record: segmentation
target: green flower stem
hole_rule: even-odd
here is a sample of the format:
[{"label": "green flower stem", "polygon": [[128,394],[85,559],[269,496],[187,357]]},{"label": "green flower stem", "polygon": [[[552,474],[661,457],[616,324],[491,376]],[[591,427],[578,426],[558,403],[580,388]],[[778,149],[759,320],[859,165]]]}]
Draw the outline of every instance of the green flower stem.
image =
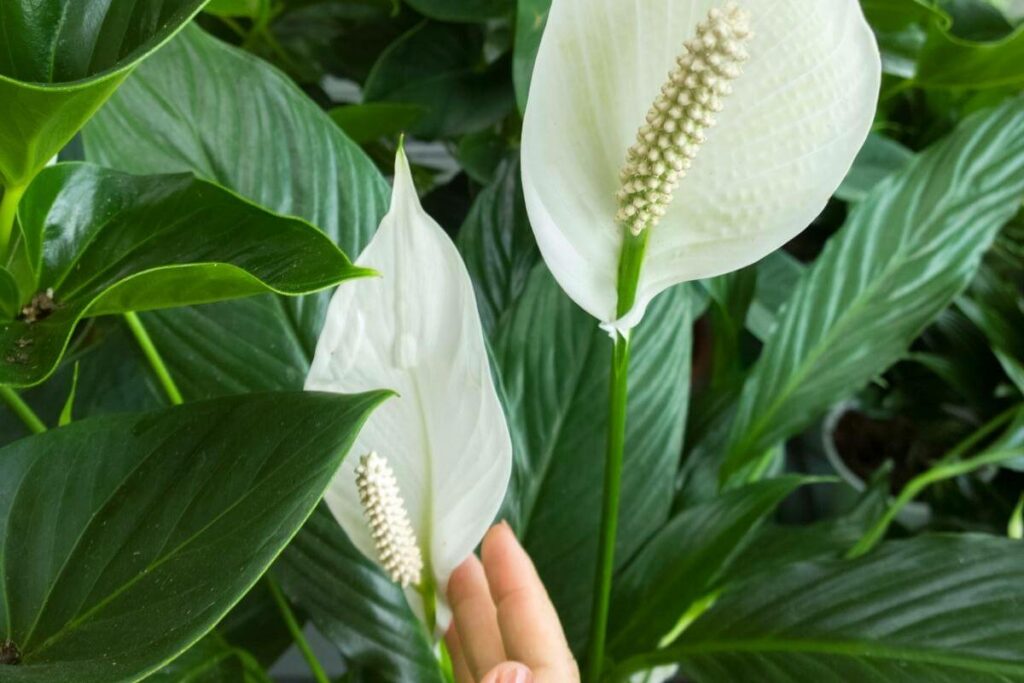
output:
[{"label": "green flower stem", "polygon": [[140,318],[135,312],[128,312],[123,315],[129,327],[172,404],[179,405],[184,402],[181,394]]},{"label": "green flower stem", "polygon": [[6,263],[6,258],[11,241],[18,205],[25,191],[27,186],[6,186],[0,201],[0,256]]},{"label": "green flower stem", "polygon": [[330,683],[330,679],[304,636],[300,625],[276,581],[269,572],[264,577],[265,582],[291,634],[293,639],[310,668],[317,683]]},{"label": "green flower stem", "polygon": [[[590,642],[587,670],[588,681],[595,683],[601,679],[607,631],[620,500],[625,441],[628,392],[628,373],[630,354],[630,341],[628,335],[616,334],[612,351],[608,431],[597,570],[595,578]],[[647,246],[649,231],[643,231],[640,236],[625,235],[619,263],[617,316],[622,317],[631,310],[635,302],[639,279]]]},{"label": "green flower stem", "polygon": [[935,483],[965,475],[985,466],[998,464],[1017,457],[1024,457],[1024,448],[1009,448],[988,451],[968,460],[949,462],[945,461],[912,479],[903,489],[880,520],[867,531],[858,542],[847,554],[847,559],[854,559],[863,556],[876,546],[884,537],[890,525],[902,509],[928,487]]},{"label": "green flower stem", "polygon": [[0,386],[0,395],[12,410],[24,423],[32,433],[36,434],[44,432],[47,430],[46,426],[28,404],[22,399],[18,393],[8,386]]},{"label": "green flower stem", "polygon": [[436,596],[437,592],[432,572],[429,567],[425,567],[423,581],[414,587],[423,600],[425,621],[427,628],[428,638],[432,640],[434,632],[436,628],[436,606],[437,600]]}]

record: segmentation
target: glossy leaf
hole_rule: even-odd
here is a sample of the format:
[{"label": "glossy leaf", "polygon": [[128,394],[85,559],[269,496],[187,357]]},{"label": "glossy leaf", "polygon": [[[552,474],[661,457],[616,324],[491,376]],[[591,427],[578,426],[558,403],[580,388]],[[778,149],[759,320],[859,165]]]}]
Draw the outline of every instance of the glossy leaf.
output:
[{"label": "glossy leaf", "polygon": [[4,591],[0,592],[1,638],[10,638],[22,653],[22,664],[3,668],[3,679],[15,682],[73,680],[83,683],[137,678],[162,666],[204,635],[255,582],[312,511],[370,411],[386,396],[380,393],[348,397],[295,393],[246,396],[188,405],[153,414],[94,418],[14,444],[0,451],[0,526],[5,553],[2,559]]},{"label": "glossy leaf", "polygon": [[0,6],[0,30],[5,48],[0,51],[0,135],[0,185],[24,186],[74,135],[117,88],[133,67],[182,28],[205,4],[204,0],[157,0],[140,5],[133,0],[108,0],[99,7],[92,3],[55,0],[35,2],[11,1]]},{"label": "glossy leaf", "polygon": [[884,179],[895,172],[902,170],[912,160],[914,153],[896,141],[876,133],[871,133],[855,160],[852,168],[834,195],[846,201],[855,202],[863,199]]},{"label": "glossy leaf", "polygon": [[[524,291],[499,328],[494,339],[494,356],[501,373],[516,455],[506,514],[532,557],[561,616],[573,649],[581,653],[586,644],[601,500],[611,345],[608,336],[561,292],[545,265],[536,266]],[[677,288],[654,304],[651,322],[636,331],[633,342],[625,468],[616,555],[618,565],[623,565],[668,518],[672,497],[674,475],[681,450],[688,396],[692,316],[690,295],[685,288]]]},{"label": "glossy leaf", "polygon": [[285,551],[275,568],[287,595],[304,606],[319,631],[338,647],[345,659],[353,669],[369,671],[385,680],[402,680],[441,683],[442,679],[425,629],[413,613],[401,589],[381,572],[375,563],[365,557],[353,546],[327,508],[321,505]]},{"label": "glossy leaf", "polygon": [[474,283],[478,307],[485,332],[490,336],[525,289],[530,274],[540,259],[526,213],[520,178],[519,164],[513,159],[499,167],[494,181],[478,195],[459,233],[458,246]]},{"label": "glossy leaf", "polygon": [[415,27],[396,41],[382,53],[364,85],[365,102],[395,102],[421,106],[427,111],[407,132],[429,138],[449,136],[480,130],[503,119],[514,108],[514,96],[505,76],[508,63],[501,61],[482,67],[482,38],[479,32],[465,27],[427,21]]},{"label": "glossy leaf", "polygon": [[1024,99],[1016,98],[994,111],[971,117],[950,137],[914,160],[905,171],[888,179],[854,210],[844,228],[831,242],[798,286],[743,390],[727,450],[727,462],[722,474],[724,480],[760,457],[774,444],[804,428],[824,411],[897,361],[920,331],[966,287],[1000,228],[1016,213],[1024,188]]},{"label": "glossy leaf", "polygon": [[[5,355],[0,366],[0,383],[23,386],[43,381],[55,368],[76,323],[81,317],[209,302],[267,292],[293,295],[324,289],[344,279],[365,276],[323,234],[305,222],[269,213],[214,185],[189,175],[155,176],[130,176],[88,165],[58,165],[40,174],[19,206],[19,218],[34,283],[32,291],[22,293],[22,302],[35,310],[0,326],[0,347]],[[39,303],[41,295],[53,301]]]},{"label": "glossy leaf", "polygon": [[716,590],[716,582],[754,534],[763,519],[806,480],[790,476],[760,482],[728,492],[712,501],[694,506],[673,517],[644,547],[623,570],[616,581],[611,614],[612,629],[610,654],[622,657],[656,648],[663,637],[669,634],[693,603]]},{"label": "glossy leaf", "polygon": [[[388,185],[371,161],[322,111],[280,72],[254,57],[225,44],[192,27],[139,69],[84,132],[86,152],[91,160],[136,174],[177,170],[194,172],[279,213],[300,216],[320,228],[346,252],[355,258],[375,231],[387,207]],[[142,316],[186,396],[201,397],[241,391],[301,388],[330,297],[327,292],[295,299],[260,298]],[[176,92],[179,99],[167,100],[163,92]]]},{"label": "glossy leaf", "polygon": [[687,674],[702,683],[756,680],[768,683],[795,683],[813,680],[828,683],[879,679],[892,683],[962,683],[1010,683],[1024,680],[1024,652],[1018,647],[1024,632],[1017,595],[1024,576],[1024,545],[1006,539],[969,535],[925,537],[887,544],[860,560],[800,563],[784,569],[766,572],[723,598],[681,636],[678,642],[655,658],[681,661]]}]

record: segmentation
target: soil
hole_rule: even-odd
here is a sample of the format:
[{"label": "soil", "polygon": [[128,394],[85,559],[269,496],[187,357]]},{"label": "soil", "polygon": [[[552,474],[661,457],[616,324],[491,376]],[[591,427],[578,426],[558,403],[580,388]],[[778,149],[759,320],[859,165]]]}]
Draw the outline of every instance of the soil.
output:
[{"label": "soil", "polygon": [[941,457],[943,452],[941,446],[927,442],[920,430],[910,419],[900,416],[884,419],[876,419],[857,411],[849,411],[840,418],[833,435],[833,442],[844,463],[862,480],[867,481],[877,469],[887,461],[892,461],[894,467],[891,480],[893,492],[900,491],[908,481],[928,467],[930,463]]},{"label": "soil", "polygon": [[48,317],[57,307],[53,297],[53,289],[48,289],[34,295],[29,304],[23,307],[19,318],[23,321],[29,323],[33,323]]}]

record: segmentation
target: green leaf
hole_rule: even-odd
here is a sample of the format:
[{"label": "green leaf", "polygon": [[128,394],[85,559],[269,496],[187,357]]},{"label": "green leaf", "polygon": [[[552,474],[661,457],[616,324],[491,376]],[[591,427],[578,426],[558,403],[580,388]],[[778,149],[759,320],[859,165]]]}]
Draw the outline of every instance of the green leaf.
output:
[{"label": "green leaf", "polygon": [[233,17],[244,17],[251,18],[258,17],[263,12],[267,12],[269,3],[268,0],[210,0],[205,9],[206,12],[220,16]]},{"label": "green leaf", "polygon": [[551,4],[551,0],[518,0],[517,8],[516,31],[513,66],[513,76],[519,112],[525,112],[531,78],[537,54]]},{"label": "green leaf", "polygon": [[858,560],[802,563],[763,574],[721,599],[670,648],[646,660],[680,661],[687,675],[704,683],[751,681],[770,683],[880,681],[891,683],[1007,683],[1024,681],[1024,621],[1020,620],[1019,587],[1024,579],[1024,545],[1006,539],[969,535],[925,537],[883,545],[874,553]]},{"label": "green leaf", "polygon": [[347,105],[334,108],[329,112],[330,116],[352,141],[362,144],[384,137],[397,137],[422,117],[427,110],[422,106],[398,103],[368,103]]},{"label": "green leaf", "polygon": [[366,270],[355,268],[327,237],[303,221],[272,214],[217,186],[189,175],[131,176],[89,165],[67,164],[41,172],[19,205],[19,217],[38,293],[28,305],[35,311],[0,326],[0,349],[5,355],[0,366],[0,383],[21,386],[39,383],[54,371],[77,321],[83,317],[209,302],[267,292],[293,295],[323,289],[345,279],[367,275]]},{"label": "green leaf", "polygon": [[354,547],[325,506],[321,505],[282,555],[274,569],[287,595],[304,606],[319,631],[336,645],[352,668],[372,672],[378,680],[415,681],[425,683],[441,683],[442,679],[425,630],[410,608],[402,590]]},{"label": "green leaf", "polygon": [[0,125],[0,185],[23,186],[67,143],[121,83],[135,65],[169,39],[199,11],[205,0],[159,0],[140,4],[132,0],[109,0],[98,7],[90,3],[64,0],[41,0],[32,2],[10,1],[0,6],[0,30],[5,48],[0,51]]},{"label": "green leaf", "polygon": [[1024,26],[999,41],[983,42],[967,40],[954,35],[948,27],[937,21],[932,21],[927,40],[918,59],[918,67],[913,82],[916,86],[926,88],[961,88],[976,89],[1019,86],[1024,84]]},{"label": "green leaf", "polygon": [[89,419],[16,443],[0,451],[0,547],[5,547],[0,575],[7,590],[0,592],[0,639],[11,639],[21,651],[21,664],[3,668],[3,679],[12,683],[63,680],[81,682],[135,679],[159,668],[204,635],[256,581],[313,510],[369,412],[387,396],[379,393],[348,396],[305,393],[252,395],[181,406],[158,413]]},{"label": "green leaf", "polygon": [[478,28],[425,21],[402,36],[384,51],[373,68],[364,86],[364,97],[367,102],[394,102],[418,105],[425,109],[425,114],[407,131],[414,135],[429,138],[453,136],[481,130],[505,118],[514,108],[514,96],[507,77],[508,64],[503,59],[491,64],[483,64],[483,39]]},{"label": "green leaf", "polygon": [[973,284],[971,294],[960,299],[958,303],[962,311],[984,334],[1007,375],[1020,392],[1024,395],[1024,295],[1016,284],[1002,278],[991,269],[983,269]]},{"label": "green leaf", "polygon": [[163,668],[144,679],[148,683],[272,683],[270,678],[251,654],[237,648],[232,648],[218,633],[211,633]]},{"label": "green leaf", "polygon": [[757,529],[761,521],[795,490],[808,481],[801,477],[789,476],[759,482],[726,493],[712,501],[694,506],[673,517],[641,550],[616,578],[610,619],[612,626],[609,651],[612,656],[618,658],[655,649],[694,602],[714,591],[716,582]]},{"label": "green leaf", "polygon": [[[566,298],[543,263],[535,268],[522,294],[496,332],[493,349],[506,395],[506,404],[515,450],[514,468],[505,512],[534,561],[561,616],[575,652],[584,650],[590,613],[602,490],[610,364],[612,344],[593,319]],[[616,554],[617,564],[622,566],[669,517],[677,461],[680,457],[689,390],[692,300],[686,287],[676,287],[654,302],[648,323],[637,330],[632,343],[625,467]]]},{"label": "green leaf", "polygon": [[769,255],[756,266],[758,274],[754,297],[747,315],[746,326],[751,333],[761,341],[766,340],[772,333],[779,312],[792,295],[804,273],[806,268],[802,263],[785,251],[779,250]]},{"label": "green leaf", "polygon": [[[328,117],[285,76],[265,63],[194,28],[187,30],[152,59],[142,65],[84,132],[87,157],[100,163],[137,174],[173,170],[192,171],[279,213],[298,216],[318,226],[347,253],[356,256],[374,233],[388,207],[389,187],[372,162]],[[141,316],[186,397],[204,397],[237,392],[301,387],[325,316],[329,292],[295,299],[259,298]],[[165,91],[178,93],[173,101],[161,96]]]},{"label": "green leaf", "polygon": [[861,201],[883,180],[890,175],[903,169],[914,158],[914,153],[896,141],[876,133],[872,133],[856,158],[852,168],[835,194],[839,199],[850,202]]},{"label": "green leaf", "polygon": [[514,0],[406,0],[409,5],[417,11],[426,16],[439,20],[450,21],[477,22],[510,14],[514,6]]},{"label": "green leaf", "polygon": [[478,195],[459,233],[458,246],[474,284],[478,306],[485,333],[491,337],[500,322],[525,289],[530,275],[540,258],[526,211],[521,183],[519,159],[511,159],[498,168],[495,180]]},{"label": "green leaf", "polygon": [[899,360],[918,333],[967,286],[1000,228],[1015,214],[1024,193],[1024,99],[1016,98],[995,110],[969,118],[948,138],[914,160],[904,171],[887,179],[856,207],[841,232],[833,238],[795,292],[743,389],[720,477],[725,480],[756,461],[775,444],[806,427],[832,404],[848,395]]},{"label": "green leaf", "polygon": [[0,267],[0,314],[5,319],[11,319],[17,316],[20,310],[21,300],[21,296],[18,283],[14,275],[6,268]]}]

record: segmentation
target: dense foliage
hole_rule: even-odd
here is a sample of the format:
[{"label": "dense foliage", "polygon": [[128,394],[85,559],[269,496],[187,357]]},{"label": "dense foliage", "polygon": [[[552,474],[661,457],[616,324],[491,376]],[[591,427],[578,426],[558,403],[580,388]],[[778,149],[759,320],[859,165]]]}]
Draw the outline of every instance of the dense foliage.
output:
[{"label": "dense foliage", "polygon": [[[426,209],[454,237],[471,277],[515,451],[513,476],[502,510],[538,566],[578,656],[586,652],[601,496],[609,376],[607,335],[561,291],[537,251],[525,209],[518,164],[522,116],[549,0],[244,0],[109,1],[108,20],[97,26],[74,14],[90,2],[4,0],[0,10],[0,177],[5,197],[0,216],[0,391],[10,407],[0,418],[0,647],[0,681],[261,681],[291,641],[281,602],[337,646],[351,681],[444,681],[449,674],[400,590],[354,548],[319,499],[362,424],[385,394],[301,394],[333,286],[369,273],[352,265],[387,210],[388,178],[401,132]],[[735,274],[673,288],[656,299],[633,340],[626,454],[608,649],[608,681],[671,664],[692,681],[1024,681],[1024,544],[1024,6],[1013,0],[861,0],[883,52],[883,91],[873,133],[827,210],[787,248]]]}]

